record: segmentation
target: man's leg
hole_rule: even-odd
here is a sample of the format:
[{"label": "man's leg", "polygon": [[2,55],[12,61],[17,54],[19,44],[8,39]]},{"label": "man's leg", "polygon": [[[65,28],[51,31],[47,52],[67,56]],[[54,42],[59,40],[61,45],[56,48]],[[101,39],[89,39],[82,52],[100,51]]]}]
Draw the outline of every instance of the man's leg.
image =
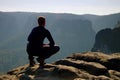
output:
[{"label": "man's leg", "polygon": [[51,47],[53,49],[50,50],[52,54],[53,54],[57,53],[60,49],[60,47],[58,46],[54,46],[53,48]]},{"label": "man's leg", "polygon": [[26,49],[28,55],[29,63],[30,68],[31,67],[35,65],[35,63],[33,55],[32,56],[33,51],[29,44],[27,44],[27,48]]},{"label": "man's leg", "polygon": [[38,56],[37,60],[40,64],[40,66],[44,66],[45,62],[44,63],[45,59],[43,58],[44,57]]},{"label": "man's leg", "polygon": [[49,58],[49,57],[58,52],[60,48],[58,47],[60,46],[47,47],[49,46],[45,47],[44,47],[42,51],[41,49],[41,53],[40,51],[41,55],[40,53],[37,59],[37,60],[40,64],[40,68],[43,68],[45,63],[45,59]]},{"label": "man's leg", "polygon": [[59,46],[54,46],[52,47],[44,47],[43,49],[44,55],[45,60],[46,59],[58,52],[60,50]]},{"label": "man's leg", "polygon": [[29,66],[31,67],[35,65],[34,57],[31,55],[28,56],[29,60]]}]

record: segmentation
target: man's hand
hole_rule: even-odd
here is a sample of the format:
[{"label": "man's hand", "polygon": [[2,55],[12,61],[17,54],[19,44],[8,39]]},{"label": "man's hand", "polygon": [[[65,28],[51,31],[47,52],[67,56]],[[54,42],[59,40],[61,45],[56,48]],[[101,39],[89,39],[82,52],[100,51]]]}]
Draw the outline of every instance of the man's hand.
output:
[{"label": "man's hand", "polygon": [[43,44],[43,47],[50,47],[50,45],[48,44]]}]

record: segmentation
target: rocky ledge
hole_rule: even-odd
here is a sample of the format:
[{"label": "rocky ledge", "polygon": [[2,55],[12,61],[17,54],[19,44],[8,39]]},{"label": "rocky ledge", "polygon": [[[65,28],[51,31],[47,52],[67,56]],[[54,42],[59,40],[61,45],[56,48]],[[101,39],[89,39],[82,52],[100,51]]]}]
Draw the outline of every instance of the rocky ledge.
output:
[{"label": "rocky ledge", "polygon": [[110,55],[99,52],[86,52],[84,53],[76,53],[64,59],[60,60],[57,61],[50,64],[46,64],[44,69],[39,69],[39,64],[37,64],[33,67],[28,67],[28,65],[21,66],[12,70],[8,72],[6,73],[8,74],[2,75],[0,76],[0,80],[120,80],[120,53],[108,54]]}]

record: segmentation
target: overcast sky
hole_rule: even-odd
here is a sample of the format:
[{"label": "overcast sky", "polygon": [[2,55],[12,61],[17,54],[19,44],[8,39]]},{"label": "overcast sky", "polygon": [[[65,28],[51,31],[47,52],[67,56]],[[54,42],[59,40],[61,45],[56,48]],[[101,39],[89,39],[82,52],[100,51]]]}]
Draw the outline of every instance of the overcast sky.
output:
[{"label": "overcast sky", "polygon": [[120,11],[120,0],[0,0],[0,11],[18,11],[33,12],[46,12],[61,13],[66,13],[81,14],[92,14],[103,15],[115,13],[119,13]]}]

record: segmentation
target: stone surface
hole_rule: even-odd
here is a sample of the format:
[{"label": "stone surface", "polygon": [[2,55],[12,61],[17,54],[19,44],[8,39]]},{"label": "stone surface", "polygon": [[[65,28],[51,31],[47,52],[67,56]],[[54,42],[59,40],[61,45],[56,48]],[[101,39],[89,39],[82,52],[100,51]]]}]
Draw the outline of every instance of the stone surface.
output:
[{"label": "stone surface", "polygon": [[76,53],[71,56],[67,57],[67,58],[56,61],[50,64],[46,64],[44,68],[45,69],[39,69],[39,64],[37,64],[33,67],[29,67],[28,64],[23,66],[21,66],[10,71],[3,75],[0,75],[0,80],[120,80],[120,67],[119,63],[120,57],[120,53],[117,53],[109,55],[103,53],[97,52],[87,52],[85,53]]}]

